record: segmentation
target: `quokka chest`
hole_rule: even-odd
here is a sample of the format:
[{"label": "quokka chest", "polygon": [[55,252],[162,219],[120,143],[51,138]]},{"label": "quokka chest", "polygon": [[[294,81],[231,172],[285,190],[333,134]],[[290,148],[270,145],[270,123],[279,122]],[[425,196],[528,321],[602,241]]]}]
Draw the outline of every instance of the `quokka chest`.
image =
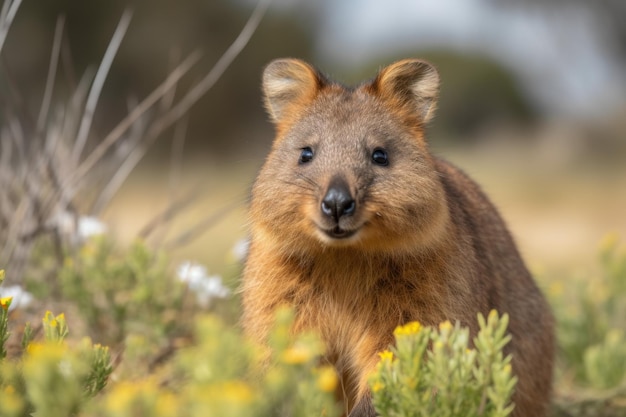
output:
[{"label": "quokka chest", "polygon": [[393,340],[392,334],[395,327],[409,321],[418,320],[425,324],[436,324],[448,317],[450,313],[448,306],[453,303],[446,299],[448,292],[447,286],[432,279],[431,274],[404,266],[387,263],[381,265],[371,261],[360,264],[348,261],[344,258],[342,264],[335,260],[330,261],[332,267],[328,268],[327,260],[309,268],[299,278],[289,303],[295,306],[297,318],[296,326],[298,330],[307,329],[317,331],[327,343],[329,349],[339,352],[348,352],[362,345],[367,339],[367,346],[372,349],[385,349]]}]

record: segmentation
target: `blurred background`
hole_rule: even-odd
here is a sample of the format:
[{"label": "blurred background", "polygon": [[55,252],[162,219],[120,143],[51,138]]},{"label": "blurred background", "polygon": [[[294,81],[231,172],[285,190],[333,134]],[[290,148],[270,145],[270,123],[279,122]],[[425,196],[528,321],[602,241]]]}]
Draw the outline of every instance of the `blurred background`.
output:
[{"label": "blurred background", "polygon": [[[0,163],[13,165],[29,148],[60,147],[63,140],[45,133],[73,131],[72,138],[85,137],[84,149],[56,168],[71,179],[118,125],[196,50],[200,54],[172,89],[133,121],[132,126],[107,148],[90,172],[92,176],[68,196],[72,212],[99,218],[113,235],[127,242],[142,233],[163,244],[175,259],[192,259],[203,263],[219,274],[234,264],[232,249],[245,235],[245,207],[249,188],[271,144],[273,131],[262,106],[260,78],[264,65],[274,58],[289,56],[305,59],[332,77],[350,84],[373,77],[379,68],[403,57],[423,57],[438,66],[442,80],[438,114],[428,134],[434,152],[458,164],[481,184],[502,212],[532,268],[569,269],[587,265],[595,258],[597,244],[608,231],[626,236],[626,3],[622,0],[533,0],[517,1],[467,0],[411,1],[344,0],[336,1],[273,0],[253,31],[249,41],[219,78],[185,112],[160,129],[150,130],[209,74],[240,33],[257,6],[256,0],[171,0],[45,1],[24,0],[15,14],[0,55],[0,115],[3,127]],[[123,16],[130,17],[92,110],[88,110],[89,90]],[[86,113],[94,117],[80,133]],[[4,187],[13,180],[2,170]],[[161,226],[155,233],[149,223],[154,220]],[[112,182],[122,167],[128,173]],[[168,218],[166,209],[179,205]],[[106,188],[107,198],[99,198]]]}]

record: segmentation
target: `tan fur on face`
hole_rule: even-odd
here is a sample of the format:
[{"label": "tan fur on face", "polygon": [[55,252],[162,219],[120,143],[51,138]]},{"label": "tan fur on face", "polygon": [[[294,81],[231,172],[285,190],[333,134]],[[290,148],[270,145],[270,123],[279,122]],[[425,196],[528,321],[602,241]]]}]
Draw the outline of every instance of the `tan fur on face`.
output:
[{"label": "tan fur on face", "polygon": [[[372,81],[351,89],[333,82],[302,61],[290,59],[271,62],[263,76],[266,105],[278,132],[272,149],[253,187],[250,211],[251,244],[242,284],[244,311],[242,322],[249,336],[261,342],[265,341],[277,307],[286,303],[296,310],[295,332],[307,329],[318,331],[328,345],[327,360],[335,365],[342,379],[341,393],[352,416],[374,416],[366,380],[377,362],[377,353],[393,342],[393,328],[414,319],[431,326],[445,320],[457,321],[477,332],[476,313],[487,314],[492,308],[510,315],[511,343],[508,347],[519,382],[514,397],[516,405],[514,416],[543,416],[549,401],[553,358],[553,321],[550,311],[524,265],[500,216],[479,187],[456,167],[431,155],[424,137],[424,126],[434,115],[440,80],[434,67],[421,60],[404,60],[382,69]],[[319,207],[329,188],[339,177],[355,202],[355,212],[337,219],[325,215]],[[390,159],[386,167],[372,162],[372,151],[383,148]],[[334,226],[354,232],[349,238],[336,239],[326,232]],[[303,148],[312,149],[314,158],[305,163],[298,163]]]}]

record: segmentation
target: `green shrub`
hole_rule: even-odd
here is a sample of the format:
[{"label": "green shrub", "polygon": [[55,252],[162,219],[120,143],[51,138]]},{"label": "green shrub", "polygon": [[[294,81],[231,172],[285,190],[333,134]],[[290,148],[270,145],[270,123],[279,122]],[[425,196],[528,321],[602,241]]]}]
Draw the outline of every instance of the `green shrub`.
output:
[{"label": "green shrub", "polygon": [[567,281],[554,281],[548,290],[557,318],[557,334],[559,349],[557,373],[553,411],[552,417],[616,417],[626,415],[626,320],[626,252],[616,235],[609,235],[604,240],[599,251],[599,266],[593,273],[580,276],[570,273]]},{"label": "green shrub", "polygon": [[608,389],[620,386],[626,382],[626,340],[624,333],[621,329],[611,329],[606,335],[602,342],[591,346],[586,349],[583,360],[584,372],[586,380],[591,386],[600,389]]},{"label": "green shrub", "polygon": [[[45,314],[41,340],[35,340],[29,326],[24,330],[22,355],[8,354],[5,346],[9,336],[9,298],[0,298],[0,415],[15,416],[164,416],[339,416],[343,407],[334,400],[339,381],[333,367],[318,365],[325,346],[311,333],[293,337],[290,332],[292,313],[281,310],[267,350],[249,344],[241,334],[217,315],[201,314],[189,289],[174,277],[164,257],[139,242],[122,251],[103,238],[88,241],[73,260],[65,262],[60,278],[63,299],[54,301],[74,303],[91,333],[111,342],[117,359],[114,371],[108,349],[68,332],[64,315]],[[383,353],[370,382],[374,404],[381,416],[508,416],[513,406],[511,399],[516,379],[511,373],[510,359],[501,353],[509,338],[506,334],[507,316],[498,317],[494,311],[486,320],[479,315],[480,330],[471,347],[468,329],[446,322],[433,329],[412,322],[395,330],[396,344]],[[553,416],[621,416],[626,390],[626,268],[626,254],[612,238],[602,246],[598,276],[589,282],[556,283],[550,291],[558,321],[560,375]]]},{"label": "green shrub", "polygon": [[382,416],[434,416],[469,416],[503,417],[509,415],[514,407],[510,402],[517,379],[511,373],[510,356],[503,357],[502,350],[511,337],[506,334],[508,315],[499,316],[493,310],[486,321],[482,315],[478,315],[480,330],[474,341],[474,348],[469,348],[469,329],[443,322],[437,329],[421,326],[416,321],[395,329],[396,346],[380,354],[381,360],[370,382],[375,407]]},{"label": "green shrub", "polygon": [[213,316],[200,317],[196,322],[195,343],[176,352],[170,362],[152,374],[134,381],[128,380],[117,383],[90,408],[86,415],[108,417],[145,415],[156,416],[213,416],[226,417],[283,416],[297,417],[326,415],[330,417],[339,415],[333,394],[338,379],[331,368],[317,366],[318,358],[323,352],[321,343],[313,335],[304,335],[294,338],[290,336],[291,315],[282,311],[272,335],[271,357],[261,360],[266,356],[263,351],[248,344],[237,331],[224,325],[220,320]]},{"label": "green shrub", "polygon": [[63,298],[76,304],[93,337],[102,343],[114,345],[122,341],[130,334],[139,334],[158,345],[168,338],[188,332],[191,321],[182,319],[193,305],[193,300],[186,296],[184,284],[172,277],[167,261],[163,255],[148,249],[146,245],[140,241],[134,242],[128,249],[121,251],[109,240],[103,236],[98,236],[87,241],[73,258],[67,258],[59,274]]},{"label": "green shrub", "polygon": [[[108,349],[99,345],[93,345],[89,339],[84,339],[78,344],[71,346],[64,341],[69,331],[63,314],[56,316],[47,311],[42,323],[44,340],[40,342],[29,341],[29,334],[25,333],[25,351],[17,358],[1,358],[0,363],[0,415],[10,417],[37,415],[56,417],[76,415],[87,402],[105,387],[112,368]],[[1,308],[0,319],[6,323],[9,309]],[[10,300],[2,305],[10,305]],[[2,336],[8,336],[7,330]]]},{"label": "green shrub", "polygon": [[[193,297],[185,297],[185,285],[172,278],[164,258],[137,242],[124,251],[115,250],[109,241],[99,238],[88,242],[74,259],[66,261],[61,274],[61,290],[66,300],[76,304],[92,332],[100,332],[115,344],[124,339],[124,350],[114,372],[115,378],[105,389],[108,376],[112,371],[107,349],[87,341],[65,342],[68,332],[64,316],[45,315],[44,326],[45,343],[31,342],[28,330],[23,343],[27,352],[22,359],[2,361],[3,406],[7,415],[24,416],[43,409],[51,417],[71,415],[102,417],[147,415],[154,416],[339,416],[342,409],[335,396],[339,381],[333,366],[318,366],[325,347],[315,335],[305,334],[295,337],[291,334],[292,312],[284,310],[279,311],[269,350],[250,345],[239,332],[214,315],[200,315],[195,309],[186,317],[181,316],[184,303],[193,303]],[[511,410],[510,397],[515,380],[510,373],[509,358],[502,358],[501,349],[509,339],[505,334],[507,316],[499,318],[494,313],[485,321],[480,317],[482,330],[475,341],[476,349],[468,349],[469,331],[445,322],[437,330],[409,325],[396,329],[397,347],[384,353],[372,386],[376,406],[381,415],[436,415],[481,408],[490,416],[505,416]],[[8,305],[2,317],[6,325]],[[189,331],[180,332],[181,323]],[[389,360],[392,351],[396,360]]]},{"label": "green shrub", "polygon": [[[42,322],[44,342],[29,341],[30,333],[26,332],[25,351],[20,357],[0,359],[0,416],[23,417],[32,415],[52,417],[83,416],[121,417],[126,416],[208,416],[231,417],[277,416],[301,417],[313,415],[338,416],[340,411],[333,394],[338,382],[334,369],[327,366],[318,366],[318,359],[323,353],[323,344],[312,334],[291,337],[292,314],[281,310],[271,338],[271,349],[267,351],[251,345],[234,329],[227,326],[215,316],[208,315],[195,318],[194,341],[174,351],[169,359],[151,368],[151,372],[119,372],[120,368],[133,368],[138,357],[132,350],[144,351],[131,344],[121,366],[116,371],[116,380],[105,390],[112,367],[108,348],[92,344],[88,338],[73,344],[66,342],[69,331],[63,314],[55,316],[48,311]],[[0,314],[2,350],[8,335],[8,309],[11,299],[3,299]]]},{"label": "green shrub", "polygon": [[576,383],[586,387],[603,390],[620,386],[626,382],[626,344],[623,336],[626,329],[626,253],[620,246],[616,236],[612,235],[606,238],[601,246],[599,260],[600,269],[595,276],[582,280],[568,280],[567,285],[557,281],[550,292],[558,321],[557,332],[563,371],[566,377],[572,375]]}]

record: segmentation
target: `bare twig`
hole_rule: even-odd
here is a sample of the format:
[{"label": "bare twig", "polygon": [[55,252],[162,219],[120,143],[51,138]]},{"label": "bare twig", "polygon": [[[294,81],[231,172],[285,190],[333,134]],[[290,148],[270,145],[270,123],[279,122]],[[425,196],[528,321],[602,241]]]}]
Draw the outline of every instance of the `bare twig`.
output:
[{"label": "bare twig", "polygon": [[152,234],[155,231],[162,225],[168,222],[187,208],[195,201],[196,201],[199,195],[200,186],[197,186],[188,192],[172,201],[165,209],[152,219],[139,231],[138,236],[143,239],[149,238]]},{"label": "bare twig", "polygon": [[211,214],[182,233],[175,238],[164,244],[165,250],[171,250],[187,244],[203,234],[210,228],[216,224],[222,219],[232,212],[233,209],[241,206],[242,201],[238,200],[234,200],[234,201]]},{"label": "bare twig", "polygon": [[[93,209],[97,212],[102,210],[104,202],[108,202],[111,198],[162,132],[169,127],[187,113],[193,104],[209,90],[222,75],[247,44],[258,26],[268,7],[271,0],[260,0],[246,24],[238,36],[207,75],[194,87],[172,108],[162,117],[156,120],[146,134],[143,143],[132,152],[128,156],[116,172],[103,191]],[[108,148],[97,149],[78,168],[76,178],[80,180],[96,161],[102,157]],[[100,145],[108,145],[109,139],[112,142],[117,141],[109,134]],[[136,113],[137,107],[131,114]]]},{"label": "bare twig", "polygon": [[22,0],[5,0],[3,4],[2,10],[0,13],[0,53],[1,53],[10,27],[21,4]]},{"label": "bare twig", "polygon": [[84,148],[91,126],[96,106],[99,100],[100,94],[113,60],[116,55],[122,40],[130,23],[132,12],[126,8],[121,18],[108,46],[95,77],[86,103],[85,110],[72,152],[71,159],[74,165],[78,162]]},{"label": "bare twig", "polygon": [[187,59],[171,72],[164,82],[160,85],[147,97],[130,113],[110,132],[79,166],[72,176],[68,179],[64,185],[76,185],[85,174],[95,166],[112,146],[116,143],[133,124],[139,118],[156,102],[172,88],[176,85],[179,80],[184,76],[199,59],[201,54],[197,51],[187,57]]},{"label": "bare twig", "polygon": [[150,130],[147,135],[150,138],[158,137],[161,133],[188,112],[191,107],[218,81],[225,71],[248,43],[250,39],[256,30],[272,0],[260,0],[244,27],[238,36],[207,75],[190,91],[162,118],[155,123]]},{"label": "bare twig", "polygon": [[47,77],[45,89],[39,114],[37,121],[36,131],[38,136],[43,131],[48,114],[55,82],[63,34],[64,23],[65,19],[64,16],[59,16],[57,19],[51,56]]},{"label": "bare twig", "polygon": [[127,151],[122,162],[116,168],[115,172],[106,185],[99,194],[90,213],[98,217],[126,180],[137,164],[143,157],[149,148],[142,144],[141,137],[144,133],[145,129],[141,127],[137,129],[131,129],[131,134],[126,141],[129,146],[133,146],[132,150]]},{"label": "bare twig", "polygon": [[[74,243],[74,230],[63,230],[75,226],[79,216],[77,193],[89,186],[90,197],[96,197],[92,211],[99,212],[105,208],[140,160],[165,130],[175,125],[169,181],[171,199],[169,206],[145,226],[140,235],[153,238],[156,232],[166,235],[168,224],[201,194],[197,188],[185,196],[172,192],[181,174],[188,111],[220,78],[250,40],[268,7],[270,0],[260,0],[240,33],[209,72],[177,101],[176,90],[180,81],[200,59],[201,53],[194,52],[172,71],[162,83],[140,102],[87,154],[88,142],[93,135],[92,121],[107,75],[129,25],[132,13],[125,11],[121,18],[95,74],[88,69],[77,84],[71,68],[63,16],[57,19],[45,86],[38,114],[32,115],[7,71],[5,76],[10,92],[6,97],[0,97],[4,123],[0,131],[0,261],[9,267],[19,282],[38,236],[51,236],[59,261],[66,244]],[[165,244],[166,248],[180,246],[194,239],[241,204],[239,200],[219,210]],[[0,11],[0,52],[19,6],[22,0],[5,0]],[[58,108],[53,106],[59,72],[64,72],[68,80],[63,79],[73,93],[70,100]],[[108,182],[103,184],[101,178],[107,178]]]},{"label": "bare twig", "polygon": [[[147,134],[146,142],[150,144],[166,129],[188,112],[192,105],[208,91],[222,75],[247,44],[259,25],[269,5],[272,0],[260,0],[240,34],[221,57],[209,73],[168,112],[153,125]],[[112,131],[79,167],[73,178],[75,180],[81,178],[104,154],[113,143],[129,128],[133,121],[149,108],[152,104],[166,93],[177,82],[180,77],[175,78],[171,77],[178,71],[175,70],[166,81],[147,98]],[[190,57],[177,68],[180,68],[188,61]],[[170,78],[174,78],[169,83]]]},{"label": "bare twig", "polygon": [[[163,114],[166,110],[170,109],[173,105],[177,90],[176,84],[170,91],[161,98],[160,104],[158,108],[159,114]],[[175,48],[170,51],[169,61],[169,71],[172,71],[180,61],[181,57],[181,52],[180,48]]]}]

